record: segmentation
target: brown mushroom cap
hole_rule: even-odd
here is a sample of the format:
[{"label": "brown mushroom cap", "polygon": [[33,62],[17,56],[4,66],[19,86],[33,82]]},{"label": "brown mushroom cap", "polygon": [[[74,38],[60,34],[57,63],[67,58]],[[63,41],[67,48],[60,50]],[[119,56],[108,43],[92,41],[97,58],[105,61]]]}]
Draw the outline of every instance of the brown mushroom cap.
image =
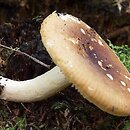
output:
[{"label": "brown mushroom cap", "polygon": [[61,69],[68,79],[73,83],[74,83],[79,92],[87,99],[103,110],[114,115],[123,116],[130,115],[130,75],[127,70],[124,66],[119,59],[109,47],[103,39],[97,34],[95,30],[90,27],[85,23],[77,18],[67,14],[62,14],[54,12],[46,18],[43,22],[41,26],[41,32],[42,40],[48,52],[54,61]]}]

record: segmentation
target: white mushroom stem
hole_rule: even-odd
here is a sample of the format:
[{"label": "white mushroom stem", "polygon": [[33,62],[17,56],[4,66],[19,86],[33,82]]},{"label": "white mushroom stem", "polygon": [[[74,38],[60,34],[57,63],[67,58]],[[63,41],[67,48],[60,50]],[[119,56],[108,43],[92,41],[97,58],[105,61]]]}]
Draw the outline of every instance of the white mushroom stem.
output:
[{"label": "white mushroom stem", "polygon": [[22,81],[16,81],[2,77],[1,75],[0,78],[0,89],[1,87],[0,99],[9,100],[7,101],[24,102],[32,102],[42,100],[47,98],[58,92],[66,87],[70,85],[70,84],[64,75],[57,66],[52,69],[44,74],[37,77],[33,79]]}]

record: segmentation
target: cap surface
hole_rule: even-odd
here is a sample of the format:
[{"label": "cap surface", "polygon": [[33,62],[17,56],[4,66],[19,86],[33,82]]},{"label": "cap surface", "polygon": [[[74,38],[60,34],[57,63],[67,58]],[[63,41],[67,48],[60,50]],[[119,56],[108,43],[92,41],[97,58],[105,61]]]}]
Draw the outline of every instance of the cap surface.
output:
[{"label": "cap surface", "polygon": [[77,18],[67,14],[62,14],[54,12],[46,18],[43,22],[41,26],[41,30],[40,30],[43,43],[47,50],[50,55],[54,61],[60,68],[66,76],[76,87],[83,97],[84,97],[97,106],[101,109],[111,114],[122,116],[130,115],[130,75],[127,70],[114,53],[108,46],[104,40],[97,34],[95,30],[90,27],[82,21]]}]

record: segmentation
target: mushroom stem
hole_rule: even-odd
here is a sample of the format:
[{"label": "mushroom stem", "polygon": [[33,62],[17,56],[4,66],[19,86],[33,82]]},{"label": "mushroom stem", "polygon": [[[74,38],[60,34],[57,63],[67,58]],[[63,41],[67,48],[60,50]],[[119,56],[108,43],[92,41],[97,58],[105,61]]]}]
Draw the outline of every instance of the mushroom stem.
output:
[{"label": "mushroom stem", "polygon": [[9,100],[7,101],[24,102],[32,102],[42,100],[47,98],[58,92],[66,87],[70,85],[70,84],[64,75],[60,70],[58,66],[57,66],[52,69],[44,74],[37,77],[33,79],[22,81],[16,81],[2,77],[1,75],[0,78],[0,88],[1,90],[0,95],[0,99]]}]

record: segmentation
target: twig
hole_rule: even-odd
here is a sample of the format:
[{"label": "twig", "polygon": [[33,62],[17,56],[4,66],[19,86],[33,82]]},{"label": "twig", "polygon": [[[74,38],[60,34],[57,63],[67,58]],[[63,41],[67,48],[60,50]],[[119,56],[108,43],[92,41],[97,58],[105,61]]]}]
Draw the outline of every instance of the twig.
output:
[{"label": "twig", "polygon": [[125,26],[125,27],[118,29],[115,31],[111,33],[107,34],[107,38],[109,39],[114,38],[124,33],[128,33],[130,30],[130,26]]},{"label": "twig", "polygon": [[123,121],[122,121],[118,124],[117,125],[115,129],[115,130],[119,130],[121,125],[125,123],[126,118],[124,118]]},{"label": "twig", "polygon": [[30,110],[22,103],[21,102],[22,107],[28,112],[32,113],[31,110]]},{"label": "twig", "polygon": [[49,69],[50,67],[50,65],[48,65],[37,59],[31,56],[24,52],[22,52],[19,50],[14,49],[10,47],[0,44],[0,47],[2,47],[9,50],[19,53],[28,57],[37,63]]},{"label": "twig", "polygon": [[9,106],[7,104],[5,105],[9,112],[12,113],[12,112]]}]

